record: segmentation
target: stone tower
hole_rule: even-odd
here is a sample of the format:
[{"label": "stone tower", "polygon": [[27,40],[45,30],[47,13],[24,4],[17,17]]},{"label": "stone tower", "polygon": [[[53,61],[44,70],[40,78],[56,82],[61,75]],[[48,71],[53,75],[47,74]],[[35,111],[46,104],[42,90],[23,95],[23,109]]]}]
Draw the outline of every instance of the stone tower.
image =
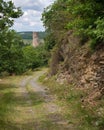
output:
[{"label": "stone tower", "polygon": [[33,32],[33,46],[36,47],[39,45],[38,33],[37,32]]}]

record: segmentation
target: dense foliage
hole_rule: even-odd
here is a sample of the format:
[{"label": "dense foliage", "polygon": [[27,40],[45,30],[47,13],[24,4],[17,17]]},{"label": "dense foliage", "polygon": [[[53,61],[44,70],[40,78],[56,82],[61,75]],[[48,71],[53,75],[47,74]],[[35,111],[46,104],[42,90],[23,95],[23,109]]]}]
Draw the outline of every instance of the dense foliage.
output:
[{"label": "dense foliage", "polygon": [[[19,34],[13,30],[10,29],[14,22],[14,18],[18,18],[19,17],[23,14],[20,8],[19,7],[15,7],[12,1],[5,2],[4,0],[0,0],[0,76],[7,75],[12,74],[10,75],[16,74],[20,74],[28,70],[29,69],[33,69],[37,67],[45,65],[47,62],[47,57],[48,57],[47,53],[44,48],[46,48],[42,45],[36,48],[34,48],[31,46],[24,45],[23,40]],[[23,34],[23,37],[28,38],[26,39],[31,38],[32,40],[32,32],[30,33],[25,33],[25,37]],[[39,32],[39,36],[42,38],[45,36],[44,32]]]},{"label": "dense foliage", "polygon": [[2,0],[0,0],[0,71],[1,73],[6,72],[8,72],[10,74],[16,73],[16,74],[20,73],[24,71],[23,68],[22,62],[23,56],[22,48],[23,44],[22,39],[18,36],[16,32],[12,30],[10,30],[10,28],[13,24],[14,21],[13,18],[17,18],[21,16],[22,14],[22,12],[20,8],[19,7],[15,7],[13,3],[11,2],[13,1],[6,2]]},{"label": "dense foliage", "polygon": [[69,30],[66,27],[66,26],[70,20],[70,14],[67,10],[67,5],[68,7],[67,1],[59,0],[57,1],[55,1],[53,5],[50,6],[45,9],[43,14],[42,17],[43,22],[45,27],[46,27],[47,35],[48,33],[46,40],[46,44],[47,48],[52,49],[57,42],[58,44],[63,37],[65,35],[63,34],[67,31],[65,30]]},{"label": "dense foliage", "polygon": [[[31,39],[32,41],[33,36],[33,32],[18,32],[21,36],[23,39]],[[44,39],[46,34],[44,33],[46,32],[37,32],[38,34],[39,39]]]},{"label": "dense foliage", "polygon": [[[88,40],[89,41],[90,41],[92,47],[99,44],[100,43],[104,42],[104,1],[102,0],[101,1],[95,0],[89,0],[85,1],[79,0],[56,0],[53,4],[45,9],[43,15],[42,19],[45,27],[48,32],[48,34],[50,33],[54,36],[54,40],[58,41],[56,43],[63,37],[64,33],[71,30],[83,40],[84,38],[84,42]],[[50,43],[51,45],[51,40]]]},{"label": "dense foliage", "polygon": [[35,48],[29,45],[29,46],[24,47],[23,50],[24,55],[25,59],[25,62],[27,70],[30,69],[36,69],[34,68],[38,67],[42,66],[47,65],[48,59],[49,59],[49,55],[44,46],[45,45],[41,45]]},{"label": "dense foliage", "polygon": [[[102,0],[101,1],[95,0],[89,0],[85,1],[77,0],[70,0],[69,2],[69,6],[68,8],[69,14],[70,12],[73,19],[68,23],[68,27],[69,29],[73,29],[75,32],[76,33],[83,38],[87,38],[89,40],[90,38],[91,42],[91,46],[94,47],[94,45],[96,45],[104,41],[104,1]],[[73,4],[73,8],[72,6]]]},{"label": "dense foliage", "polygon": [[13,18],[17,18],[21,16],[22,15],[22,11],[21,11],[20,7],[15,7],[12,1],[5,2],[4,0],[0,0],[0,31],[4,31],[2,30],[7,29],[12,26],[14,21]]},{"label": "dense foliage", "polygon": [[15,73],[18,74],[24,72],[23,55],[22,49],[23,43],[21,37],[18,36],[17,33],[12,30],[8,30],[8,31],[0,33],[0,39],[1,37],[0,44],[0,72],[2,72],[6,71],[11,74]]}]

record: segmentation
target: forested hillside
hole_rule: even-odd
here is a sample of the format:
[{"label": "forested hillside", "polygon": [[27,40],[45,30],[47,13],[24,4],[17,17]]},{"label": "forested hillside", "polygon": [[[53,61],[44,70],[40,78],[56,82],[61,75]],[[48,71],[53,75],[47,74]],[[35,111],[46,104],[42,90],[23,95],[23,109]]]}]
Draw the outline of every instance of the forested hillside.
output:
[{"label": "forested hillside", "polygon": [[[33,38],[33,32],[18,32],[22,37],[24,39],[28,39],[32,40]],[[38,34],[39,39],[44,39],[46,34],[44,33],[46,32],[37,32]]]},{"label": "forested hillside", "polygon": [[[33,39],[33,32],[31,31],[32,32],[26,31],[28,32],[18,32],[18,34],[22,37],[24,44],[28,45],[32,45]],[[36,32],[38,33],[39,43],[43,43],[45,38],[46,34],[45,32]]]}]

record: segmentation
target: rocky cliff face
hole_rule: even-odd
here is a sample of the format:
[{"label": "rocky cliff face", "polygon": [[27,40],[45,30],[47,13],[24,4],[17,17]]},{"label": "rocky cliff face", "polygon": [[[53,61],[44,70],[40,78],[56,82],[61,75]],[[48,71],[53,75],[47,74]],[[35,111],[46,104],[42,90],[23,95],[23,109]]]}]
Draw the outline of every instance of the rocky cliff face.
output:
[{"label": "rocky cliff face", "polygon": [[85,100],[89,100],[89,102],[90,102],[96,98],[101,98],[104,94],[104,44],[98,46],[100,47],[95,51],[91,51],[91,50],[88,45],[89,44],[83,45],[84,46],[79,45],[79,38],[75,38],[72,34],[68,33],[65,38],[61,41],[61,45],[59,51],[61,58],[62,56],[63,61],[57,62],[59,63],[57,69],[58,67],[57,81],[61,83],[63,83],[65,79],[66,80],[70,83],[74,83],[75,86],[79,88],[85,89],[89,89],[90,90],[88,95]]}]

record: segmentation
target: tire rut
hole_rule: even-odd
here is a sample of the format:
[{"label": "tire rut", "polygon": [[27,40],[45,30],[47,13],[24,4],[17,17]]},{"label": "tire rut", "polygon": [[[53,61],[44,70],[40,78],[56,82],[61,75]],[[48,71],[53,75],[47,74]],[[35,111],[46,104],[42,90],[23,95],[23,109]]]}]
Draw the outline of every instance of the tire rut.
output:
[{"label": "tire rut", "polygon": [[[52,124],[57,125],[58,125],[59,128],[57,129],[51,129],[54,130],[73,130],[71,125],[68,124],[68,121],[67,121],[62,117],[61,112],[62,112],[60,107],[55,103],[56,99],[56,97],[50,94],[48,90],[43,86],[38,83],[37,82],[38,77],[39,79],[40,74],[36,76],[33,76],[35,75],[27,77],[21,81],[23,82],[19,83],[21,84],[21,91],[25,92],[24,93],[23,97],[24,96],[27,100],[27,103],[32,106],[32,102],[28,91],[26,88],[27,85],[31,86],[32,90],[43,99],[43,102],[41,107],[42,111],[42,114],[45,115],[46,119],[50,121],[51,121]],[[31,106],[31,110],[30,108],[29,111],[32,115],[34,120],[35,128],[35,130],[48,130],[46,127],[45,129],[43,128],[41,129],[40,127],[41,123],[38,123],[38,128],[37,125],[36,120],[37,120],[35,116],[35,112],[36,113],[34,109]],[[50,128],[49,130],[51,130]]]}]

